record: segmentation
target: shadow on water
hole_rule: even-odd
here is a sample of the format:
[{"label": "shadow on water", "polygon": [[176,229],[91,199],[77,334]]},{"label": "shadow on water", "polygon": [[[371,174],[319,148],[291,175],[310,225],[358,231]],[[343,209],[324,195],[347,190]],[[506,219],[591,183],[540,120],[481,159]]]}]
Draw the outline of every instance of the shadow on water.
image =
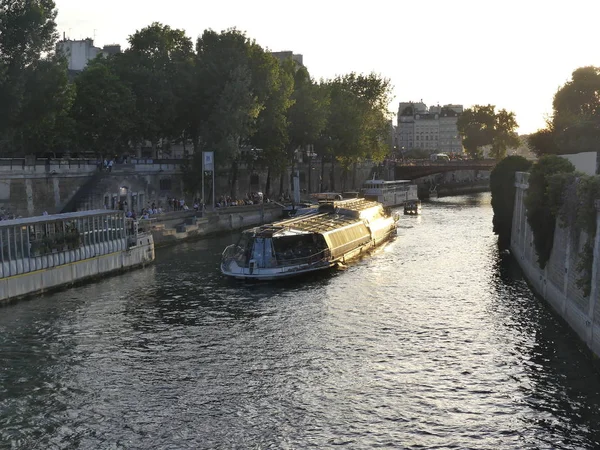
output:
[{"label": "shadow on water", "polygon": [[442,197],[434,199],[430,199],[424,202],[434,206],[453,207],[478,207],[489,203],[489,194],[485,193],[475,193],[473,194],[464,195],[460,196]]},{"label": "shadow on water", "polygon": [[[520,336],[534,336],[533,341],[529,343],[523,342],[523,354],[525,359],[521,364],[524,372],[514,375],[518,382],[522,402],[531,411],[520,418],[526,428],[542,428],[546,430],[545,442],[553,448],[600,448],[600,431],[596,428],[600,420],[600,411],[597,407],[600,402],[600,374],[594,366],[588,350],[585,345],[549,305],[534,295],[528,287],[521,270],[514,258],[509,252],[501,252],[497,256],[493,273],[493,284],[503,302],[495,306],[495,313],[504,318],[504,325]],[[533,440],[527,444],[537,443]]]}]

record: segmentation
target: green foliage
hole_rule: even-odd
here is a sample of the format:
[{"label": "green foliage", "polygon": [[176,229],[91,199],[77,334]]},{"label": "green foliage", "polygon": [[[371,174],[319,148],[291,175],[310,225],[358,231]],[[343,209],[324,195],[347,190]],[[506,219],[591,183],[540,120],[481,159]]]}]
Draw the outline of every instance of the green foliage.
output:
[{"label": "green foliage", "polygon": [[581,289],[585,296],[590,295],[591,288],[593,261],[593,244],[595,240],[597,227],[597,212],[595,202],[600,199],[600,176],[584,176],[579,177],[577,185],[577,218],[576,222],[577,228],[582,230],[587,234],[587,239],[582,252],[579,256],[577,268],[581,276],[577,279],[577,286]]},{"label": "green foliage", "polygon": [[535,249],[538,257],[539,266],[543,269],[549,260],[553,245],[557,213],[562,203],[562,197],[559,201],[554,193],[551,197],[549,188],[551,175],[562,173],[571,173],[575,171],[574,167],[567,159],[552,155],[545,155],[532,167],[529,178],[529,186],[525,200],[528,222],[533,232]]},{"label": "green foliage", "polygon": [[576,69],[572,74],[572,79],[560,88],[554,96],[553,107],[553,115],[546,128],[535,133],[530,141],[531,146],[538,155],[545,154],[563,154],[596,151],[600,150],[600,104],[600,68],[591,66]]},{"label": "green foliage", "polygon": [[180,139],[186,124],[184,109],[191,87],[191,79],[187,76],[193,63],[193,45],[191,39],[186,36],[183,30],[173,29],[168,26],[156,22],[129,37],[130,48],[123,53],[115,56],[115,69],[119,77],[131,90],[135,97],[137,113],[132,124],[132,137],[136,141],[149,140],[155,148],[166,141]]},{"label": "green foliage", "polygon": [[4,154],[14,154],[41,153],[57,144],[61,139],[55,132],[57,125],[66,116],[72,100],[72,93],[67,86],[66,69],[63,59],[52,54],[57,37],[55,20],[56,16],[55,2],[51,0],[0,0],[0,148]]},{"label": "green foliage", "polygon": [[126,147],[129,139],[133,132],[133,121],[137,113],[135,107],[135,98],[131,90],[117,75],[111,60],[106,60],[99,58],[91,63],[75,80],[75,86],[77,94],[72,109],[72,115],[75,120],[79,146],[83,149],[91,150],[100,155],[112,155]]},{"label": "green foliage", "polygon": [[346,167],[363,159],[368,158],[379,161],[383,159],[389,150],[387,146],[387,138],[389,134],[389,128],[388,105],[390,101],[391,86],[390,81],[375,74],[366,75],[359,75],[352,73],[342,77],[338,77],[328,82],[331,102],[329,119],[326,132],[331,141],[333,154]]},{"label": "green foliage", "polygon": [[479,157],[481,153],[481,147],[491,145],[492,147],[491,155],[497,159],[501,159],[506,156],[506,149],[513,147],[517,147],[520,143],[515,130],[518,126],[514,113],[502,109],[496,113],[495,106],[491,105],[484,106],[480,105],[476,105],[467,109],[458,117],[457,126],[459,132],[463,138],[463,144],[468,153],[473,157]]},{"label": "green foliage", "polygon": [[494,213],[493,222],[493,230],[499,237],[499,245],[502,249],[506,248],[510,245],[515,196],[516,190],[515,185],[515,173],[520,171],[525,172],[529,170],[531,162],[520,156],[509,156],[498,163],[491,172],[490,179],[490,183],[492,198],[491,202]]},{"label": "green foliage", "polygon": [[556,142],[555,135],[552,125],[550,124],[547,128],[539,130],[536,132],[531,134],[527,139],[529,146],[536,155],[539,156],[546,154],[554,154],[552,155],[560,154],[561,152]]}]

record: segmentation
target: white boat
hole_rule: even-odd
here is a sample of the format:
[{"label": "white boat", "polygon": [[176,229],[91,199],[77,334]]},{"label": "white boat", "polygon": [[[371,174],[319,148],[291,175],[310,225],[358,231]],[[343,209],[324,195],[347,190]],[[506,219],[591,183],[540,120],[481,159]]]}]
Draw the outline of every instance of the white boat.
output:
[{"label": "white boat", "polygon": [[244,231],[237,244],[228,246],[222,254],[221,271],[225,275],[241,279],[268,280],[289,277],[329,268],[337,264],[344,264],[350,260],[366,253],[375,247],[389,240],[396,232],[397,216],[393,216],[386,212],[381,204],[363,199],[351,199],[347,200],[322,202],[315,213],[309,214]]},{"label": "white boat", "polygon": [[366,199],[372,200],[381,203],[384,207],[401,206],[407,201],[418,200],[418,188],[416,184],[411,184],[411,180],[404,180],[388,181],[372,179],[365,181],[361,190],[361,195]]}]

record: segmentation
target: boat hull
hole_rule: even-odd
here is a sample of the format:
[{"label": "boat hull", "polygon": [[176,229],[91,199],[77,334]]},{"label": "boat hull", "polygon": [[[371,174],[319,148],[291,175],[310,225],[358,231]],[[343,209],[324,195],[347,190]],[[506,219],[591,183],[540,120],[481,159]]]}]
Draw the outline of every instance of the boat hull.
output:
[{"label": "boat hull", "polygon": [[316,266],[280,268],[282,270],[274,269],[256,269],[250,272],[250,269],[242,268],[236,265],[235,269],[239,269],[239,271],[232,270],[232,267],[227,268],[221,263],[221,270],[222,274],[239,280],[246,280],[269,281],[280,279],[285,279],[303,275],[313,272],[321,271],[333,268],[339,264],[346,264],[365,255],[388,242],[396,236],[395,230],[384,238],[379,241],[372,241],[367,244],[354,249],[344,254],[343,256]]}]

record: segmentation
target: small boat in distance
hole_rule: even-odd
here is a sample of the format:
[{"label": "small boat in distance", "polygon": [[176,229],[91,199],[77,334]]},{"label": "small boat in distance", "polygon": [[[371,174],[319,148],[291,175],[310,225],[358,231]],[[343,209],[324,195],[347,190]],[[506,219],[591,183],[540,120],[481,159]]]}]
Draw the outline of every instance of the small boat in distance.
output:
[{"label": "small boat in distance", "polygon": [[420,200],[413,200],[405,202],[404,207],[404,214],[407,215],[417,215],[421,214],[421,210],[422,206]]},{"label": "small boat in distance", "polygon": [[388,181],[372,179],[365,181],[361,190],[361,195],[366,199],[379,202],[385,207],[402,206],[406,201],[413,200],[418,200],[418,187],[409,180],[402,180]]},{"label": "small boat in distance", "polygon": [[222,254],[221,272],[225,275],[240,279],[269,280],[289,277],[329,268],[365,254],[372,249],[391,239],[396,233],[397,214],[392,216],[379,203],[358,198],[338,201],[326,201],[319,204],[318,211],[244,231],[236,244],[228,246]]}]

